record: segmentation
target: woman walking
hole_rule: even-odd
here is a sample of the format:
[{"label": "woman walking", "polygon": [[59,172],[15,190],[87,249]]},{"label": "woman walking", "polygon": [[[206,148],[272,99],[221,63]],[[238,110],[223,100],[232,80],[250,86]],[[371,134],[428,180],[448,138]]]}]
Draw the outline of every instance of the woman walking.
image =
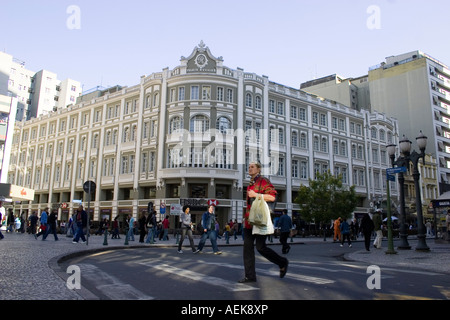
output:
[{"label": "woman walking", "polygon": [[189,239],[190,245],[193,253],[197,253],[198,251],[195,247],[192,232],[192,224],[190,211],[190,207],[186,205],[183,208],[183,214],[182,212],[180,216],[181,226],[181,232],[182,230],[181,238],[178,245],[178,253],[183,253],[182,249],[182,245],[186,235],[187,234]]},{"label": "woman walking", "polygon": [[277,192],[274,187],[268,179],[261,176],[261,164],[252,161],[249,166],[248,172],[251,177],[249,185],[247,188],[247,206],[244,221],[244,226],[243,231],[244,237],[243,254],[245,277],[238,282],[242,283],[251,282],[256,282],[255,255],[254,249],[256,240],[256,248],[259,253],[268,260],[279,266],[280,270],[280,278],[284,277],[287,271],[288,265],[288,260],[266,246],[266,235],[253,234],[253,228],[248,220],[252,204],[256,197],[261,196],[268,202],[275,202]]}]

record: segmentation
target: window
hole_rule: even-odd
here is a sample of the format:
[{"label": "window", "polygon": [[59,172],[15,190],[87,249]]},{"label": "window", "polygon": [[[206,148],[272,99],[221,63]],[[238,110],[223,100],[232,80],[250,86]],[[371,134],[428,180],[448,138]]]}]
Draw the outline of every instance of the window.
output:
[{"label": "window", "polygon": [[209,118],[203,115],[197,115],[193,117],[192,117],[190,121],[190,132],[197,133],[203,133],[209,130]]},{"label": "window", "polygon": [[233,90],[231,89],[227,89],[227,102],[232,103],[233,101]]},{"label": "window", "polygon": [[312,116],[312,120],[313,124],[318,124],[319,122],[318,114],[317,112],[313,112]]},{"label": "window", "polygon": [[224,88],[222,87],[218,87],[217,90],[217,100],[220,101],[224,101]]},{"label": "window", "polygon": [[255,109],[260,110],[262,109],[262,101],[260,96],[256,96],[255,101]]},{"label": "window", "polygon": [[231,121],[227,118],[222,116],[221,118],[220,116],[216,123],[216,129],[220,131],[223,135],[224,134],[228,133],[231,128]]},{"label": "window", "polygon": [[178,90],[178,100],[180,101],[185,100],[185,87],[179,87]]},{"label": "window", "polygon": [[298,118],[298,107],[296,106],[291,106],[291,108],[290,117],[296,119]]},{"label": "window", "polygon": [[291,168],[292,172],[292,178],[298,178],[299,176],[299,165],[298,160],[292,160],[292,166],[291,164],[292,170]]},{"label": "window", "polygon": [[327,126],[327,119],[325,114],[320,114],[320,125],[325,126]]},{"label": "window", "polygon": [[307,147],[307,135],[304,133],[302,133],[300,137],[300,147],[304,149],[308,148]]},{"label": "window", "polygon": [[291,135],[291,146],[294,147],[298,147],[298,135],[297,131],[293,131]]},{"label": "window", "polygon": [[248,94],[247,92],[245,102],[246,107],[252,107],[252,96],[249,92]]},{"label": "window", "polygon": [[270,100],[269,103],[269,112],[271,113],[275,113],[275,102],[274,100]]},{"label": "window", "polygon": [[211,98],[211,87],[209,86],[203,86],[202,89],[202,100],[210,100]]},{"label": "window", "polygon": [[170,120],[169,127],[169,131],[170,135],[172,133],[182,132],[183,128],[183,119],[177,115]]},{"label": "window", "polygon": [[199,98],[199,86],[191,86],[191,92],[190,99],[193,100],[198,100]]},{"label": "window", "polygon": [[284,103],[280,102],[278,102],[277,105],[277,114],[280,115],[284,115]]},{"label": "window", "polygon": [[299,119],[303,121],[306,121],[307,120],[306,113],[306,109],[304,108],[300,108],[299,111]]}]

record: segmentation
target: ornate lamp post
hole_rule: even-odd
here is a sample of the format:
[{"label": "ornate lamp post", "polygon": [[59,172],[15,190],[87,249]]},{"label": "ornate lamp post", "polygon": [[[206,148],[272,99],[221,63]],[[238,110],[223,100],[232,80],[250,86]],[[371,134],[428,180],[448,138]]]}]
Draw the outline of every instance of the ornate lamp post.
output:
[{"label": "ornate lamp post", "polygon": [[[400,151],[402,156],[392,163],[399,165],[399,163],[405,164],[408,169],[410,161],[413,165],[413,175],[416,194],[417,221],[418,227],[418,244],[416,248],[417,251],[426,251],[430,250],[426,243],[425,227],[423,221],[423,217],[421,197],[420,174],[418,164],[421,157],[423,160],[423,165],[425,165],[425,152],[427,141],[427,137],[423,135],[421,130],[419,136],[415,139],[420,150],[418,154],[414,149],[411,153],[411,142],[405,136],[400,143]],[[406,231],[406,227],[403,214],[402,216],[402,227],[401,234]],[[394,156],[390,154],[391,160],[392,160]]]},{"label": "ornate lamp post", "polygon": [[[400,228],[399,232],[400,238],[400,242],[397,249],[404,250],[410,250],[411,248],[408,242],[408,237],[406,225],[405,201],[404,186],[404,182],[405,180],[403,171],[398,174],[399,187],[400,207]],[[389,156],[391,160],[392,168],[396,165],[399,167],[406,167],[408,164],[408,162],[402,154],[395,161],[395,153],[396,145],[391,144],[387,146],[387,151]],[[400,148],[406,144],[404,143],[410,140],[405,140],[400,141]]]}]

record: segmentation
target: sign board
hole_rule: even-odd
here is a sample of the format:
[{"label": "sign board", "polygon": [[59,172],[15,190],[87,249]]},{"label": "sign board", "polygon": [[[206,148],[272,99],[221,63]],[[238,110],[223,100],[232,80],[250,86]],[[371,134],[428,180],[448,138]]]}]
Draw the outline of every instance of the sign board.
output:
[{"label": "sign board", "polygon": [[30,189],[15,185],[11,185],[10,192],[10,196],[13,200],[14,201],[29,201],[34,200],[34,195],[35,191],[32,189]]},{"label": "sign board", "polygon": [[165,203],[161,202],[160,207],[160,214],[165,214],[166,212],[166,207]]},{"label": "sign board", "polygon": [[394,183],[395,179],[395,176],[390,174],[386,174],[386,180],[389,181],[393,181]]},{"label": "sign board", "polygon": [[218,206],[219,203],[218,200],[214,199],[210,199],[207,201],[208,205]]},{"label": "sign board", "polygon": [[395,174],[403,172],[406,172],[407,170],[407,168],[403,166],[401,167],[390,168],[386,169],[386,173],[389,175]]},{"label": "sign board", "polygon": [[180,215],[182,212],[182,205],[180,204],[171,204],[170,207],[170,214],[173,215]]}]

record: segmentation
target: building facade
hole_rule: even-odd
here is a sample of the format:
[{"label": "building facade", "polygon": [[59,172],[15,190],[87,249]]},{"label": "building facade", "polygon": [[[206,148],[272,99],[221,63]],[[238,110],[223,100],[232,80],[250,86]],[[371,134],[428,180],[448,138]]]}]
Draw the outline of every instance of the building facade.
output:
[{"label": "building facade", "polygon": [[[135,86],[102,91],[89,100],[81,98],[77,104],[16,124],[9,170],[9,181],[35,189],[35,201],[18,205],[16,210],[39,211],[47,206],[58,205],[61,220],[65,220],[80,200],[87,207],[87,197],[82,185],[89,179],[97,184],[90,203],[90,214],[93,221],[131,214],[136,216],[147,210],[148,203],[152,201],[158,213],[170,213],[172,204],[191,204],[194,220],[199,221],[198,215],[204,212],[208,201],[214,201],[221,225],[230,219],[241,221],[245,206],[245,191],[249,181],[247,169],[250,162],[256,160],[262,162],[264,175],[268,176],[278,191],[277,211],[287,209],[290,215],[299,208],[293,203],[300,185],[307,185],[315,173],[329,170],[335,175],[341,174],[345,185],[356,185],[356,190],[361,199],[359,211],[368,211],[371,200],[386,194],[386,168],[390,167],[385,145],[398,142],[398,122],[379,112],[360,111],[271,81],[267,77],[224,66],[223,59],[214,57],[202,41],[188,57],[181,57],[179,66],[141,77],[140,83]],[[396,194],[395,184],[390,186],[392,194]],[[176,221],[171,217],[172,227]]]},{"label": "building facade", "polygon": [[18,101],[15,117],[16,121],[28,120],[34,117],[51,112],[55,109],[62,108],[75,103],[77,98],[82,92],[82,87],[80,82],[71,79],[57,80],[57,74],[46,70],[41,70],[36,72],[26,69],[25,62],[21,61],[6,53],[0,52],[0,94],[16,97]]}]

